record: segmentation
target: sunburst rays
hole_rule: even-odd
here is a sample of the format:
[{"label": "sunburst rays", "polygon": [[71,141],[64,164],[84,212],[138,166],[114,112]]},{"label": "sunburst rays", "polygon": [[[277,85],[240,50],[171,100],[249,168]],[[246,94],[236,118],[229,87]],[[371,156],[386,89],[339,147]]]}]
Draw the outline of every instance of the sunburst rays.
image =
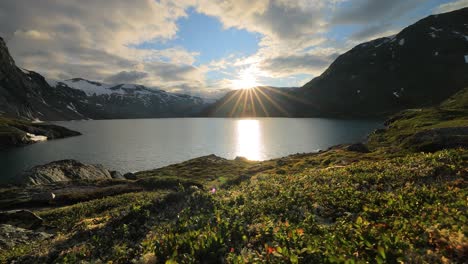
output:
[{"label": "sunburst rays", "polygon": [[292,115],[288,110],[292,104],[303,104],[310,105],[310,102],[303,98],[301,98],[277,88],[267,87],[255,87],[255,88],[235,90],[230,94],[221,102],[215,107],[214,112],[215,115],[221,113],[229,117],[256,117],[260,116],[264,117],[277,116],[283,116],[288,117]]}]

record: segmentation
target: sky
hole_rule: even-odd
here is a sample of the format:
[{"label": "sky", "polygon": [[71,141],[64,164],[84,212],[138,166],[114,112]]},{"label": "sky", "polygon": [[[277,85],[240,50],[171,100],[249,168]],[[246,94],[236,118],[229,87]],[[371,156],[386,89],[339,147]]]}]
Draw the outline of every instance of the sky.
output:
[{"label": "sky", "polygon": [[298,87],[318,76],[331,64],[336,57],[358,44],[376,38],[395,34],[405,27],[431,14],[446,12],[468,6],[468,0],[226,0],[45,0],[2,0],[0,4],[0,35],[6,42],[18,66],[41,73],[48,79],[63,80],[77,77],[109,83],[136,83],[169,91],[214,98],[222,96],[226,91],[262,85],[281,87]]}]

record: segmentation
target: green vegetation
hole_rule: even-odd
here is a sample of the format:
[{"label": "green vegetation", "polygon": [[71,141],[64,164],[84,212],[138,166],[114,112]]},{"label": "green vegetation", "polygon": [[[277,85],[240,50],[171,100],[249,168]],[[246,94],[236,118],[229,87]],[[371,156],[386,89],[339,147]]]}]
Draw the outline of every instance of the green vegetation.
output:
[{"label": "green vegetation", "polygon": [[[80,261],[122,263],[334,263],[458,263],[465,262],[468,251],[468,172],[468,156],[466,136],[462,130],[455,129],[443,137],[451,143],[445,146],[438,143],[439,150],[424,153],[408,143],[418,135],[441,128],[467,128],[468,88],[436,108],[406,111],[392,118],[388,123],[388,128],[371,135],[367,145],[371,151],[364,153],[348,150],[347,146],[338,146],[320,153],[294,155],[271,161],[253,162],[241,159],[227,160],[213,156],[207,156],[163,168],[136,174],[138,179],[127,184],[141,187],[141,191],[102,198],[63,207],[37,210],[49,228],[55,228],[57,235],[52,239],[17,247],[8,251],[0,251],[0,261],[15,260],[20,263],[41,263],[46,262],[75,263]],[[418,142],[425,146],[433,143],[433,138],[421,137]]]},{"label": "green vegetation", "polygon": [[[468,88],[466,88],[436,107],[421,109],[413,109],[404,111],[391,118],[387,123],[387,129],[378,133],[374,133],[370,136],[369,145],[375,149],[386,147],[386,151],[400,152],[404,149],[412,148],[414,150],[422,146],[412,146],[408,144],[408,139],[419,132],[427,131],[433,129],[456,127],[468,127]],[[463,134],[464,140],[466,143],[468,139],[466,134]],[[429,144],[432,142],[423,142],[419,144]]]}]

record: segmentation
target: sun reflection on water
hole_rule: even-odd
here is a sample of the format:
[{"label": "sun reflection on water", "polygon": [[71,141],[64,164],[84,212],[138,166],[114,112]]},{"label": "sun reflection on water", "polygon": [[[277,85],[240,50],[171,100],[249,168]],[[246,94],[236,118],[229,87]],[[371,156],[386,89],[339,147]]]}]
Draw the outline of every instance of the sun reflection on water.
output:
[{"label": "sun reflection on water", "polygon": [[237,127],[236,135],[237,137],[237,141],[236,156],[244,157],[250,160],[261,160],[261,134],[259,122],[258,120],[238,120],[236,125]]}]

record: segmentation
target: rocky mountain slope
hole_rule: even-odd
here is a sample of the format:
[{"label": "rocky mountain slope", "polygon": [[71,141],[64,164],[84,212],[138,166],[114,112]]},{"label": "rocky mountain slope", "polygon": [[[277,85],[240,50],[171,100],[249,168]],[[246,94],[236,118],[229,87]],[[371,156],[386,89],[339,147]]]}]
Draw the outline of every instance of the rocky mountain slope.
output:
[{"label": "rocky mountain slope", "polygon": [[437,104],[468,85],[468,7],[453,12],[429,16],[406,28],[394,36],[381,38],[361,44],[338,57],[323,74],[298,89],[278,89],[266,87],[257,87],[251,93],[240,90],[229,93],[214,105],[202,113],[206,116],[279,116],[302,117],[313,116],[358,117],[386,116],[403,109]]},{"label": "rocky mountain slope", "polygon": [[21,69],[16,66],[14,61],[10,55],[4,41],[0,37],[0,114],[4,116],[15,117],[20,117],[30,119],[52,120],[71,119],[77,119],[84,118],[66,107],[70,102],[68,94],[73,94],[73,91],[52,89],[41,75],[34,72]]},{"label": "rocky mountain slope", "polygon": [[109,85],[78,78],[59,82],[53,82],[53,88],[40,74],[17,67],[7,48],[5,42],[0,37],[0,115],[10,117],[46,120],[97,119],[140,118],[169,117],[181,117],[194,115],[200,111],[206,104],[203,99],[187,95],[170,93],[160,90],[152,89],[139,85],[127,84]]},{"label": "rocky mountain slope", "polygon": [[57,89],[72,90],[76,90],[80,92],[78,103],[72,104],[66,107],[93,119],[122,118],[141,118],[164,117],[185,117],[194,115],[201,111],[206,105],[205,101],[201,98],[182,94],[169,93],[165,91],[146,87],[142,85],[130,84],[109,84],[101,83],[80,78],[76,78],[67,80],[55,82],[49,81],[51,86]]},{"label": "rocky mountain slope", "polygon": [[[337,58],[325,72],[302,87],[295,95],[305,98],[322,112],[334,115],[381,115],[407,108],[431,105],[440,102],[468,85],[468,7],[453,12],[429,16],[406,28],[394,36],[377,39],[357,46]],[[302,111],[309,112],[303,105]]]}]

